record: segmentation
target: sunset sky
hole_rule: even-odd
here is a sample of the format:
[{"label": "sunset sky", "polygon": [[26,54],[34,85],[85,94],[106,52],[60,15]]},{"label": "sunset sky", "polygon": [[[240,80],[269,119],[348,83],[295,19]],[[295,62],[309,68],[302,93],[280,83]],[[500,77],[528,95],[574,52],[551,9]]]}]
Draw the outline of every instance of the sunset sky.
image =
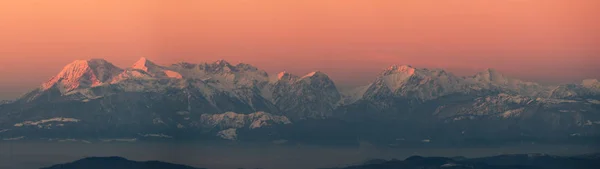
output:
[{"label": "sunset sky", "polygon": [[600,78],[600,2],[596,0],[360,0],[118,0],[1,0],[0,5],[0,99],[12,99],[37,86],[60,71],[63,66],[76,59],[103,58],[121,67],[131,66],[139,57],[146,57],[160,64],[169,64],[181,61],[192,62],[204,62],[224,59],[234,63],[242,62],[252,64],[272,74],[284,70],[300,75],[315,70],[320,70],[328,74],[338,83],[354,85],[369,83],[379,71],[392,64],[409,64],[416,67],[443,68],[460,75],[470,75],[489,67],[494,68],[510,76],[526,80],[547,83],[578,82],[586,78]]}]

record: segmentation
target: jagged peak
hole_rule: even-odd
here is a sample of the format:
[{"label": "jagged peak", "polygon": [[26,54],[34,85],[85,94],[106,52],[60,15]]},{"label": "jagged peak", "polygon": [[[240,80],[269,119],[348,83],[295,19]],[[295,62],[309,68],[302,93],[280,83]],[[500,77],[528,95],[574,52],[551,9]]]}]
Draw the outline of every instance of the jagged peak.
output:
[{"label": "jagged peak", "polygon": [[214,62],[212,63],[214,64],[224,66],[231,66],[231,64],[227,61],[223,59],[219,59]]},{"label": "jagged peak", "polygon": [[235,71],[237,68],[233,66],[228,62],[222,59],[220,59],[210,63],[206,62],[206,63],[200,65],[200,69],[203,69],[214,73],[219,72],[226,72]]},{"label": "jagged peak", "polygon": [[255,71],[259,70],[258,68],[253,66],[254,65],[244,63],[240,63],[234,66],[239,70],[250,71]]},{"label": "jagged peak", "polygon": [[324,77],[329,77],[326,74],[320,71],[314,71],[312,72],[311,72],[307,74],[302,77],[301,78],[301,79],[313,77],[319,77],[323,76]]},{"label": "jagged peak", "polygon": [[385,70],[395,70],[402,69],[406,69],[415,68],[411,65],[401,65],[395,64],[390,66]]},{"label": "jagged peak", "polygon": [[283,71],[277,74],[278,81],[279,80],[280,80],[286,76],[289,76],[289,73],[285,71]]},{"label": "jagged peak", "polygon": [[283,71],[277,74],[277,80],[294,80],[298,78],[297,76],[290,73],[286,71]]},{"label": "jagged peak", "polygon": [[410,65],[392,65],[387,68],[380,74],[384,75],[388,75],[398,73],[404,73],[409,75],[413,75],[415,72],[416,68],[415,68]]},{"label": "jagged peak", "polygon": [[132,67],[133,69],[137,69],[141,70],[148,71],[149,67],[155,67],[159,65],[157,65],[148,59],[144,57],[141,57],[139,60],[134,63]]},{"label": "jagged peak", "polygon": [[134,63],[139,64],[137,63],[142,64],[147,64],[145,63],[150,62],[149,59],[148,59],[145,57],[141,57]]},{"label": "jagged peak", "polygon": [[198,64],[191,63],[187,62],[177,62],[177,63],[170,65],[173,67],[178,67],[182,68],[189,69],[195,68]]}]

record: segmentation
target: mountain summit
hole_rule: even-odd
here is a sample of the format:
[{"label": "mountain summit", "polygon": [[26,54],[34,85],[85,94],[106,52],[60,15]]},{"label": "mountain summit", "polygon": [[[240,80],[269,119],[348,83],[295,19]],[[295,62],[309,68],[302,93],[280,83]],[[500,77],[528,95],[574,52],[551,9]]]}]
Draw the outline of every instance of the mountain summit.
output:
[{"label": "mountain summit", "polygon": [[161,66],[157,65],[144,57],[141,57],[136,63],[135,62],[131,68],[135,70],[139,70],[143,71],[156,78],[176,78],[180,79],[183,78],[181,74],[177,72],[173,71]]},{"label": "mountain summit", "polygon": [[123,70],[113,65],[113,64],[102,59],[91,59],[89,60],[77,60],[71,63],[66,66],[55,76],[46,82],[42,84],[42,89],[46,90],[52,87],[57,87],[63,93],[64,93],[80,88],[87,88],[97,86],[108,82],[114,77],[123,71]]}]

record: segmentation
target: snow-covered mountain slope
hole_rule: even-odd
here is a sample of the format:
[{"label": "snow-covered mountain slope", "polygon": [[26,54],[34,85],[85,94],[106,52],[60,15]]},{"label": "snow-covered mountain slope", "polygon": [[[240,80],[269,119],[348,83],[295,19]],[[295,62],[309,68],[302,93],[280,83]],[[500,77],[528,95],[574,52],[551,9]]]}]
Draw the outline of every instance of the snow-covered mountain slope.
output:
[{"label": "snow-covered mountain slope", "polygon": [[238,129],[248,129],[250,130],[273,125],[284,125],[291,124],[291,121],[287,117],[283,116],[273,115],[268,113],[262,112],[257,112],[249,114],[239,114],[232,112],[227,112],[225,113],[208,115],[210,114],[203,114],[200,121],[201,127],[206,130],[217,130],[216,136],[228,140],[238,140]]},{"label": "snow-covered mountain slope", "polygon": [[581,84],[569,84],[561,85],[552,89],[549,94],[551,98],[581,98],[592,97],[596,99],[600,99],[598,96],[600,96],[600,82],[597,81],[599,80],[593,79],[585,79],[587,80],[583,80]]},{"label": "snow-covered mountain slope", "polygon": [[477,89],[496,90],[518,94],[523,95],[537,97],[548,97],[551,86],[543,86],[533,82],[526,82],[521,80],[508,77],[493,69],[487,69],[487,70],[480,72],[473,76],[466,78],[473,88]]},{"label": "snow-covered mountain slope", "polygon": [[383,96],[411,97],[422,100],[428,100],[452,93],[466,92],[467,88],[467,82],[463,80],[463,79],[452,74],[440,69],[420,69],[407,65],[398,66],[394,65],[384,70],[377,78],[374,82],[370,84],[363,96],[367,99],[372,99]]},{"label": "snow-covered mountain slope", "polygon": [[205,114],[201,115],[200,124],[201,122],[202,127],[210,129],[217,128],[221,129],[234,128],[245,128],[254,129],[275,124],[291,124],[291,121],[287,117],[283,116],[273,115],[268,113],[262,112],[257,112],[249,114],[240,114],[232,112],[228,112],[220,114]]},{"label": "snow-covered mountain slope", "polygon": [[272,93],[270,96],[273,102],[284,115],[293,119],[300,119],[313,118],[320,119],[329,117],[333,115],[333,112],[337,104],[340,100],[341,96],[332,80],[325,74],[319,71],[314,71],[302,77],[300,77],[283,72],[278,74],[277,81],[270,84],[269,89]]},{"label": "snow-covered mountain slope", "polygon": [[548,97],[550,87],[544,86],[531,82],[526,82],[508,77],[492,69],[488,69],[470,77],[458,77],[453,74],[440,69],[421,69],[406,65],[399,66],[395,65],[386,69],[378,76],[374,82],[370,84],[363,96],[367,99],[375,97],[380,97],[386,95],[391,96],[416,98],[424,101],[451,94],[461,93],[462,94],[491,91],[499,91],[535,97]]},{"label": "snow-covered mountain slope", "polygon": [[[183,78],[181,74],[177,72],[170,70],[167,68],[158,65],[143,57],[142,57],[135,63],[134,63],[132,67],[127,70],[130,70],[122,73],[124,73],[122,78],[120,79],[115,79],[112,83],[117,82],[124,79],[131,78],[141,78],[145,77],[162,78],[172,78],[181,79]],[[135,72],[140,72],[138,73],[133,73]]]},{"label": "snow-covered mountain slope", "polygon": [[453,132],[471,136],[486,136],[492,138],[495,132],[498,136],[515,137],[521,136],[536,137],[568,137],[575,133],[581,136],[594,136],[599,134],[600,125],[594,125],[593,122],[600,121],[600,104],[595,100],[585,100],[581,101],[575,100],[541,98],[534,98],[523,96],[500,93],[498,94],[481,96],[470,99],[459,100],[451,98],[436,101],[427,105],[429,111],[433,111],[432,118],[440,121],[439,126],[443,126],[447,132]]},{"label": "snow-covered mountain slope", "polygon": [[188,78],[201,79],[210,82],[212,82],[217,86],[221,88],[231,89],[243,87],[260,87],[268,82],[268,74],[264,71],[245,63],[236,64],[235,66],[224,60],[219,60],[212,63],[194,64],[184,62],[172,65],[169,68],[182,74],[184,78]]},{"label": "snow-covered mountain slope", "polygon": [[[66,132],[76,135],[104,135],[127,136],[142,133],[163,133],[172,137],[185,136],[187,132],[205,134],[232,140],[238,140],[246,136],[248,131],[259,132],[266,130],[264,126],[295,126],[306,128],[321,126],[331,127],[330,131],[352,135],[351,131],[340,131],[356,125],[369,127],[360,129],[367,135],[381,137],[436,135],[442,130],[464,136],[460,131],[475,127],[480,135],[492,133],[530,133],[536,129],[546,136],[556,134],[561,136],[576,133],[580,135],[600,135],[600,83],[596,80],[585,80],[581,83],[556,86],[547,86],[511,78],[491,69],[466,77],[460,77],[440,69],[417,68],[407,65],[396,65],[386,68],[368,85],[340,91],[330,77],[319,70],[300,76],[284,72],[269,76],[266,72],[248,64],[242,63],[235,65],[223,60],[207,63],[194,64],[183,62],[163,67],[143,57],[129,68],[121,69],[104,60],[96,59],[72,62],[50,80],[17,100],[0,105],[0,130],[10,132],[24,132],[44,135],[48,137]],[[293,127],[284,127],[280,133],[290,132],[288,137],[296,138],[319,129],[306,130]],[[396,129],[391,133],[382,132],[391,129]],[[294,136],[294,132],[301,132],[299,136]],[[268,130],[267,135],[275,137]],[[68,121],[63,119],[77,119]]]},{"label": "snow-covered mountain slope", "polygon": [[53,87],[58,88],[62,93],[66,93],[76,89],[93,87],[101,85],[111,81],[111,79],[123,71],[123,70],[106,61],[102,59],[93,59],[89,60],[77,60],[71,63],[66,66],[55,76],[46,82],[41,85],[42,90],[47,90]]}]

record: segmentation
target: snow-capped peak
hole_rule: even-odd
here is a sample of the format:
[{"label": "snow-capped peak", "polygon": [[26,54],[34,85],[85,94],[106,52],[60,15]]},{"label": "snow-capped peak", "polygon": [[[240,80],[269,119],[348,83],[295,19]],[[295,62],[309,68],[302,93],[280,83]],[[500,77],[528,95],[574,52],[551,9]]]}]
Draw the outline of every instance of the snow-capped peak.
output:
[{"label": "snow-capped peak", "polygon": [[159,66],[155,64],[146,58],[145,57],[141,57],[139,60],[134,63],[132,67],[133,69],[137,69],[142,70],[146,72],[150,71],[149,69],[156,67],[158,67]]},{"label": "snow-capped peak", "polygon": [[240,63],[235,66],[238,70],[243,71],[258,71],[259,69],[249,64],[244,63]]},{"label": "snow-capped peak", "polygon": [[285,71],[278,73],[277,76],[278,80],[280,80],[285,76],[289,74]]},{"label": "snow-capped peak", "polygon": [[123,70],[113,65],[113,64],[102,59],[92,59],[88,60],[77,60],[65,66],[59,73],[59,74],[53,77],[48,81],[42,84],[42,89],[45,90],[57,85],[63,93],[71,91],[78,88],[85,87],[90,87],[97,86],[110,81],[114,77],[123,71]]},{"label": "snow-capped peak", "polygon": [[410,76],[414,74],[416,69],[410,65],[393,65],[387,68],[383,71],[382,75],[388,75],[392,74],[401,73],[405,74],[408,76]]},{"label": "snow-capped peak", "polygon": [[311,72],[307,74],[300,78],[303,79],[313,77],[318,77],[322,76],[327,77],[327,75],[320,71],[315,71]]},{"label": "snow-capped peak", "polygon": [[289,78],[291,75],[291,74],[285,71],[281,72],[277,74],[277,79],[280,80]]},{"label": "snow-capped peak", "polygon": [[392,65],[385,69],[388,70],[401,70],[399,71],[413,69],[415,68],[410,65],[399,65],[395,64],[393,65]]},{"label": "snow-capped peak", "polygon": [[277,72],[276,76],[272,76],[270,79],[270,82],[273,83],[277,82],[278,81],[284,81],[293,82],[299,79],[299,77],[290,73],[286,71],[283,71],[278,73]]},{"label": "snow-capped peak", "polygon": [[415,74],[416,69],[409,65],[392,65],[384,70],[379,77],[382,81],[390,90],[394,90],[400,87],[407,80],[412,76]]},{"label": "snow-capped peak", "polygon": [[[142,57],[136,62],[135,62],[131,68],[135,70],[141,70],[145,72],[154,77],[161,77],[176,78],[180,79],[183,78],[181,74],[172,70],[169,70],[164,67],[160,66],[156,64],[144,57]],[[123,73],[128,73],[126,72],[125,72]]]}]

